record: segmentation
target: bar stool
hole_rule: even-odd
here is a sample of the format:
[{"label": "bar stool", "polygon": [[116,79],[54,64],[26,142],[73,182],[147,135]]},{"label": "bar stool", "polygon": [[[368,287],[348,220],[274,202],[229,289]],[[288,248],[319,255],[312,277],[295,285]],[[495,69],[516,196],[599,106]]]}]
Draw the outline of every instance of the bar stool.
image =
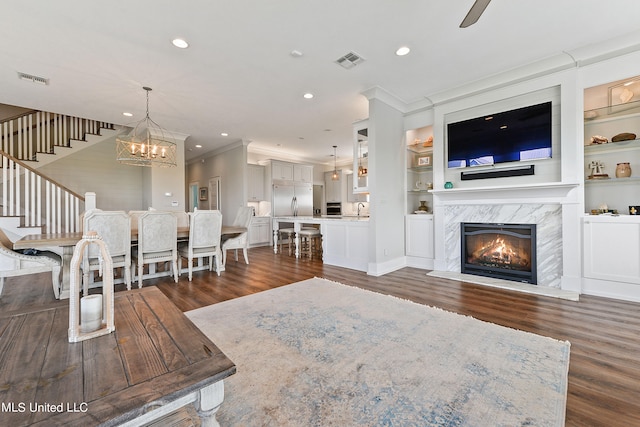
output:
[{"label": "bar stool", "polygon": [[283,242],[286,240],[287,243],[289,256],[291,256],[293,252],[294,244],[295,233],[294,228],[285,228],[279,230],[279,253],[283,253]]},{"label": "bar stool", "polygon": [[316,228],[303,228],[298,233],[300,240],[300,258],[306,255],[311,259],[315,257],[322,257],[322,237],[320,231]]}]

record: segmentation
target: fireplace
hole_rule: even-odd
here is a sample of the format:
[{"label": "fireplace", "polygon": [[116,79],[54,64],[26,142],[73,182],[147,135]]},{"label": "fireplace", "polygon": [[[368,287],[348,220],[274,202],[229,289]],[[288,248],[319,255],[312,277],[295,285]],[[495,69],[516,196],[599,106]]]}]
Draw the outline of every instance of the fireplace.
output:
[{"label": "fireplace", "polygon": [[461,273],[472,274],[533,284],[537,284],[536,267],[536,224],[503,224],[481,223],[461,223]]}]

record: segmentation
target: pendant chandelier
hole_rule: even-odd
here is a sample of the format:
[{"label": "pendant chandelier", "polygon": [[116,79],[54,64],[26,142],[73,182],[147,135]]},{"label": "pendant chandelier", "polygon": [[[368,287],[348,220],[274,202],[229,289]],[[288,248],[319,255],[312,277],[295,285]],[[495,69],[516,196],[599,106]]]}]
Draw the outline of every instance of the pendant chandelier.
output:
[{"label": "pendant chandelier", "polygon": [[332,180],[334,181],[338,181],[339,179],[339,175],[337,169],[337,155],[336,153],[337,145],[335,145],[333,146],[334,150],[334,170],[332,176]]},{"label": "pendant chandelier", "polygon": [[176,144],[167,137],[168,131],[163,130],[159,125],[150,118],[149,113],[149,93],[152,89],[148,87],[142,87],[146,92],[146,117],[137,123],[130,134],[116,139],[116,148],[117,160],[123,164],[138,166],[149,166],[174,167],[177,165],[176,158]]}]

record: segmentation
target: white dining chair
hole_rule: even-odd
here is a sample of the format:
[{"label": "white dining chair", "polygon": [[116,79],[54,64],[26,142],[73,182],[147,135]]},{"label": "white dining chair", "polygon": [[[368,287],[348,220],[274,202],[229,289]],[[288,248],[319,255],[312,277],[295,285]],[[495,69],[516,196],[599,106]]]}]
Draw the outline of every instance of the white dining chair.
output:
[{"label": "white dining chair", "polygon": [[131,226],[132,232],[137,232],[139,219],[140,216],[149,211],[143,210],[132,210],[128,212],[128,214],[131,220]]},{"label": "white dining chair", "polygon": [[138,221],[138,245],[132,249],[132,273],[135,272],[137,265],[137,273],[138,287],[142,288],[143,273],[145,264],[152,264],[160,262],[165,262],[170,263],[171,268],[176,284],[178,281],[178,262],[177,239],[177,218],[169,212],[155,211],[147,211],[139,216]]},{"label": "white dining chair", "polygon": [[[131,225],[129,215],[123,211],[110,211],[94,210],[86,213],[83,219],[83,231],[85,234],[94,230],[105,243],[111,257],[113,268],[123,268],[124,281],[129,291],[131,287]],[[83,272],[83,295],[88,295],[88,291],[91,272],[98,271],[102,276],[102,261],[98,247],[94,245],[90,245],[87,249],[88,253],[84,256],[81,268]]]},{"label": "white dining chair", "polygon": [[222,216],[219,210],[198,210],[190,213],[190,223],[189,238],[188,242],[181,243],[179,247],[180,261],[180,271],[182,271],[182,258],[188,259],[188,273],[189,281],[192,281],[193,267],[193,259],[209,258],[209,271],[212,271],[215,261],[215,270],[218,276],[220,275],[220,267],[221,249],[220,245],[222,221]]},{"label": "white dining chair", "polygon": [[27,255],[13,250],[13,243],[5,233],[4,230],[0,229],[0,296],[1,296],[6,278],[45,272],[51,272],[52,276],[52,284],[55,298],[59,300],[60,280],[60,276],[62,265],[61,256],[50,251],[38,251],[36,255]]},{"label": "white dining chair", "polygon": [[225,266],[227,258],[226,250],[235,250],[235,258],[238,262],[238,249],[242,249],[246,265],[249,264],[247,251],[248,249],[248,232],[253,216],[253,209],[250,207],[240,207],[237,212],[236,216],[232,225],[239,227],[244,227],[245,231],[225,240],[222,246],[223,256],[223,261],[222,265]]}]

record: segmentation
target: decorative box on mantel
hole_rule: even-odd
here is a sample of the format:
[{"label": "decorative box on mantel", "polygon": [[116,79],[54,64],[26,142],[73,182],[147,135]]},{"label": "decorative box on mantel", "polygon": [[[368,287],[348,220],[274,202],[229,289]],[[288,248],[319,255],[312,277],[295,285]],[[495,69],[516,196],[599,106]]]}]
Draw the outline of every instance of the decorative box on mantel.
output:
[{"label": "decorative box on mantel", "polygon": [[[112,259],[104,242],[94,230],[86,235],[76,244],[70,266],[70,298],[68,338],[69,342],[78,342],[110,333],[115,331],[114,318],[114,296]],[[102,287],[102,294],[85,295],[81,299],[79,295],[82,285],[80,267],[83,258],[88,255],[88,249],[89,245],[98,245],[103,280]]]}]

